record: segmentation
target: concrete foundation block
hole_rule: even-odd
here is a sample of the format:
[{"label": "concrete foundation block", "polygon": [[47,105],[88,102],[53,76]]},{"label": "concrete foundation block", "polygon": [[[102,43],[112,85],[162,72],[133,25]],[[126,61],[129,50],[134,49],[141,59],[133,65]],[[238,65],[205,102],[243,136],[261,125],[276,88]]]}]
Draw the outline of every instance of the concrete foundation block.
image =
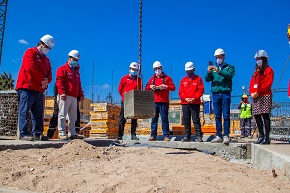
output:
[{"label": "concrete foundation block", "polygon": [[154,93],[150,91],[133,90],[124,94],[124,114],[125,118],[136,119],[146,119],[151,118],[155,116],[155,110]]}]

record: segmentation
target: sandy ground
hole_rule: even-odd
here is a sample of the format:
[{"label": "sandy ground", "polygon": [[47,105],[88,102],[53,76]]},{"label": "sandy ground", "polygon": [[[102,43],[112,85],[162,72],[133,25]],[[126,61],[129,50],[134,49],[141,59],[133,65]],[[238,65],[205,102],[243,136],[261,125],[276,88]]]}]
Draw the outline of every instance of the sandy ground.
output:
[{"label": "sandy ground", "polygon": [[82,192],[86,193],[97,192],[171,192],[256,192],[271,192],[290,193],[290,181],[277,170],[278,177],[274,178],[271,171],[263,171],[255,169],[249,164],[241,164],[231,163],[218,156],[209,155],[195,151],[191,151],[163,148],[133,147],[94,147],[80,140],[75,140],[58,149],[50,148],[46,149],[12,150],[0,151],[1,168],[0,179],[0,187],[37,192]]}]

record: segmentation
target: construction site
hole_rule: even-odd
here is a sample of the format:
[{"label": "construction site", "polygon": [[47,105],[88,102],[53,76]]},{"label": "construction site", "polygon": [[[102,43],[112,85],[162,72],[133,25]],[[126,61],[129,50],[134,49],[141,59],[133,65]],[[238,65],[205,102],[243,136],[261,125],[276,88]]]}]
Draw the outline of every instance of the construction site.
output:
[{"label": "construction site", "polygon": [[[185,134],[184,119],[180,98],[170,98],[168,115],[170,135],[170,141],[163,141],[162,122],[159,117],[156,141],[148,141],[151,133],[151,119],[155,115],[153,92],[142,90],[133,90],[125,94],[124,105],[126,122],[123,139],[117,140],[120,122],[121,99],[112,100],[111,92],[108,92],[108,97],[96,101],[86,96],[79,104],[80,116],[80,133],[85,139],[63,140],[59,139],[58,129],[56,129],[52,138],[47,141],[26,141],[20,140],[18,120],[18,111],[19,107],[17,91],[12,88],[0,90],[0,193],[37,193],[44,192],[53,193],[68,192],[72,193],[115,192],[207,192],[275,192],[290,193],[290,103],[287,97],[288,88],[278,88],[279,80],[273,91],[273,101],[271,115],[270,145],[253,144],[260,135],[254,118],[251,122],[251,135],[247,137],[241,137],[240,114],[239,104],[242,95],[249,92],[245,88],[233,95],[230,110],[230,144],[210,143],[216,134],[216,123],[211,93],[205,94],[201,97],[200,113],[201,129],[203,136],[203,142],[195,142],[196,130],[192,124],[191,131],[192,137],[190,142],[185,143],[181,141]],[[45,95],[44,104],[44,116],[43,135],[47,135],[51,119],[54,113],[55,97]],[[8,0],[0,2],[3,23],[0,29],[1,53]],[[142,0],[140,4],[139,49],[139,65],[142,60]],[[131,119],[137,119],[137,128],[136,133],[139,140],[131,140]],[[30,117],[29,130],[32,131],[32,122]],[[284,66],[284,70],[289,63],[290,55]],[[288,36],[290,44],[290,27]],[[5,86],[12,83],[7,82]]]}]

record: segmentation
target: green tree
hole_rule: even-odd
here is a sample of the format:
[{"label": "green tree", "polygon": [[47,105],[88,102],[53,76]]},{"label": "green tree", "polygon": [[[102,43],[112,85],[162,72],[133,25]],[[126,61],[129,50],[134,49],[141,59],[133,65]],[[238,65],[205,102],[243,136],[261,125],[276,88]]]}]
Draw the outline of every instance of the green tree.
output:
[{"label": "green tree", "polygon": [[5,71],[3,74],[0,74],[0,90],[9,90],[14,89],[14,81],[12,77],[11,73],[8,73],[8,75]]}]

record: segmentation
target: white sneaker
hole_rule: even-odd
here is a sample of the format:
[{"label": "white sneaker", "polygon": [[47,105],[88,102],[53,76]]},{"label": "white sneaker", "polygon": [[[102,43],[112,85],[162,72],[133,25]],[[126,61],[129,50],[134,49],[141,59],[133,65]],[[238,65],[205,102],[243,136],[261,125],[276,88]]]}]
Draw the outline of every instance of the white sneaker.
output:
[{"label": "white sneaker", "polygon": [[222,139],[218,136],[217,136],[210,142],[213,143],[222,143]]},{"label": "white sneaker", "polygon": [[223,139],[223,143],[225,144],[229,144],[229,137],[228,136],[224,136]]}]

